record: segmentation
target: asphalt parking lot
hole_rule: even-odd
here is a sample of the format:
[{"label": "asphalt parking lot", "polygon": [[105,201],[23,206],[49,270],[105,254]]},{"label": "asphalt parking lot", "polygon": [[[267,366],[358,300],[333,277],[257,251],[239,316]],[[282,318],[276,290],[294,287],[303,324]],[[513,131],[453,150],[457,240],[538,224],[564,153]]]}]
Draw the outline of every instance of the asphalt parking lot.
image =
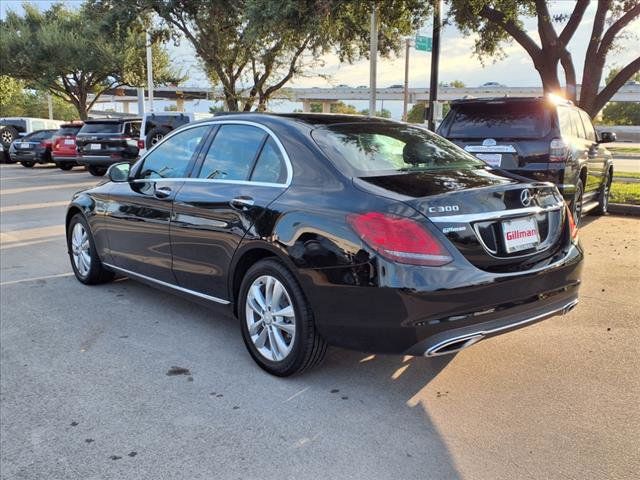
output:
[{"label": "asphalt parking lot", "polygon": [[[332,348],[323,366],[297,378],[277,379],[262,372],[246,353],[234,318],[126,279],[95,287],[83,286],[73,278],[66,253],[63,223],[66,204],[73,192],[96,183],[96,178],[77,168],[70,172],[44,167],[26,169],[18,165],[0,165],[1,264],[0,379],[0,476],[4,479],[224,479],[230,478],[299,479],[537,479],[636,478],[640,469],[640,299],[640,219],[618,217],[588,218],[579,235],[587,253],[580,305],[569,314],[479,344],[455,356],[432,359],[395,356],[375,356]],[[166,375],[173,365],[190,371],[184,375]]]}]

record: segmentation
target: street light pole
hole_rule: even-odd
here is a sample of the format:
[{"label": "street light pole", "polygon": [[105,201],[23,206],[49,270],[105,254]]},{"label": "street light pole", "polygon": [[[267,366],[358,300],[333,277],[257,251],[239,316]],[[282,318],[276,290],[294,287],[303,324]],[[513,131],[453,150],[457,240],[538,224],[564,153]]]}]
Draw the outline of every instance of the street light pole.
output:
[{"label": "street light pole", "polygon": [[438,77],[438,68],[440,44],[441,12],[441,0],[437,0],[434,2],[433,25],[433,33],[431,61],[431,71],[429,95],[428,128],[429,130],[434,131],[435,129],[434,112],[437,99]]},{"label": "street light pole", "polygon": [[411,42],[407,37],[405,47],[405,69],[404,86],[403,109],[403,114],[402,119],[406,122],[408,118],[408,99],[409,95],[408,88],[409,63],[409,58]]},{"label": "street light pole", "polygon": [[153,72],[152,57],[151,36],[148,30],[146,32],[146,52],[147,74],[148,101],[149,107],[149,112],[153,112],[154,93],[153,88]]},{"label": "street light pole", "polygon": [[376,108],[376,87],[377,65],[378,36],[377,13],[377,8],[374,3],[371,15],[370,36],[370,87],[369,110],[369,117],[375,116]]}]

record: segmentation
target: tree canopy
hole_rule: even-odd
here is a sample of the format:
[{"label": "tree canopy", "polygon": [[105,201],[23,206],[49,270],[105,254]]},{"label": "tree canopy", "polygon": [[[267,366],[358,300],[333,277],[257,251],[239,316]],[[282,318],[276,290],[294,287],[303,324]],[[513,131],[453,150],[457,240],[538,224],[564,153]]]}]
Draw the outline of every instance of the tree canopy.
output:
[{"label": "tree canopy", "polygon": [[[321,66],[321,55],[332,51],[338,54],[341,61],[352,61],[368,54],[370,17],[373,1],[348,2],[337,0],[168,0],[161,2],[154,0],[133,0],[125,4],[111,0],[94,0],[102,8],[121,9],[126,6],[138,12],[155,12],[171,30],[191,42],[213,84],[220,84],[223,88],[226,108],[231,111],[252,109],[256,103],[259,110],[264,110],[270,97],[293,78]],[[380,24],[379,33],[379,51],[384,55],[399,51],[401,37],[410,33],[422,22],[430,3],[420,0],[388,0],[378,3]]]},{"label": "tree canopy", "polygon": [[[142,24],[132,18],[124,22],[86,4],[78,9],[69,9],[61,4],[54,4],[49,10],[42,12],[34,5],[25,3],[23,16],[9,10],[5,19],[0,21],[0,72],[26,82],[27,86],[48,91],[52,94],[73,104],[82,120],[87,118],[88,111],[106,90],[122,85],[142,86],[145,78],[145,36]],[[181,81],[180,76],[171,69],[167,53],[157,45],[153,48],[154,54],[154,80],[159,83]]]},{"label": "tree canopy", "polygon": [[[481,58],[502,56],[505,43],[515,41],[527,52],[540,76],[546,91],[559,91],[561,87],[558,71],[560,65],[564,72],[567,96],[576,102],[592,116],[597,114],[627,80],[640,69],[640,55],[617,72],[607,83],[600,93],[599,88],[606,60],[611,53],[615,52],[618,40],[629,33],[623,29],[640,17],[640,0],[599,0],[592,25],[590,39],[583,65],[580,98],[576,98],[576,68],[568,46],[580,24],[591,20],[583,18],[591,0],[577,0],[571,13],[567,15],[551,15],[546,0],[503,0],[491,2],[480,0],[446,0],[449,5],[450,18],[464,34],[477,33],[474,52]],[[524,28],[522,18],[537,18],[538,43]],[[556,26],[563,27],[557,31]]]},{"label": "tree canopy", "polygon": [[[612,125],[640,125],[640,101],[635,102],[609,102],[604,109],[602,113],[602,123]],[[619,68],[614,68],[609,73],[607,77],[607,83],[619,73]],[[640,84],[640,71],[633,76],[631,80]]]}]

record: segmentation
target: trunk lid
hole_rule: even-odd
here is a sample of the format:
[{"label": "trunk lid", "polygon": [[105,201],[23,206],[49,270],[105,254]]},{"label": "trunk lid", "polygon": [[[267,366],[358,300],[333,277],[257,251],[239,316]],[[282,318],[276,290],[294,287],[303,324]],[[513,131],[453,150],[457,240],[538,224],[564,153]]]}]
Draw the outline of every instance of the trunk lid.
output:
[{"label": "trunk lid", "polygon": [[553,256],[568,240],[568,225],[565,218],[566,213],[563,200],[555,186],[538,182],[524,183],[515,178],[496,174],[486,169],[429,171],[378,177],[368,177],[356,179],[356,184],[372,192],[400,200],[414,208],[432,222],[461,254],[474,265],[486,271],[499,272],[524,271],[542,260]]}]

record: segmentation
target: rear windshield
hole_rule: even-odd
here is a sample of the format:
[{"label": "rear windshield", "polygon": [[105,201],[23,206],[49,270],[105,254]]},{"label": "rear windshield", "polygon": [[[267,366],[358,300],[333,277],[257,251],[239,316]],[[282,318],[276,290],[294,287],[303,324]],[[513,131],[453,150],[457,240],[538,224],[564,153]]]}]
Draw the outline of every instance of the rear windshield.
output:
[{"label": "rear windshield", "polygon": [[59,127],[61,128],[57,131],[56,135],[61,136],[72,136],[76,135],[82,126],[78,125],[79,126],[67,126]]},{"label": "rear windshield", "polygon": [[453,118],[450,124],[447,136],[449,138],[533,138],[546,136],[550,129],[550,114],[548,109],[538,102],[534,103],[525,102],[513,103],[502,102],[498,103],[483,103],[454,106]]},{"label": "rear windshield", "polygon": [[54,130],[40,130],[24,136],[21,140],[34,142],[43,140],[51,138],[56,131]]},{"label": "rear windshield", "polygon": [[484,167],[485,164],[450,142],[422,128],[401,124],[354,123],[352,124],[339,124],[313,130],[312,135],[317,144],[337,167],[346,174],[357,177],[393,174],[399,172],[444,169],[463,169]]},{"label": "rear windshield", "polygon": [[82,126],[80,133],[121,133],[123,125],[122,123],[112,122],[106,122],[102,123],[87,123]]},{"label": "rear windshield", "polygon": [[147,119],[145,125],[145,130],[148,134],[153,128],[167,128],[174,129],[187,123],[189,123],[189,117],[183,114],[179,115],[173,115],[151,114]]}]

